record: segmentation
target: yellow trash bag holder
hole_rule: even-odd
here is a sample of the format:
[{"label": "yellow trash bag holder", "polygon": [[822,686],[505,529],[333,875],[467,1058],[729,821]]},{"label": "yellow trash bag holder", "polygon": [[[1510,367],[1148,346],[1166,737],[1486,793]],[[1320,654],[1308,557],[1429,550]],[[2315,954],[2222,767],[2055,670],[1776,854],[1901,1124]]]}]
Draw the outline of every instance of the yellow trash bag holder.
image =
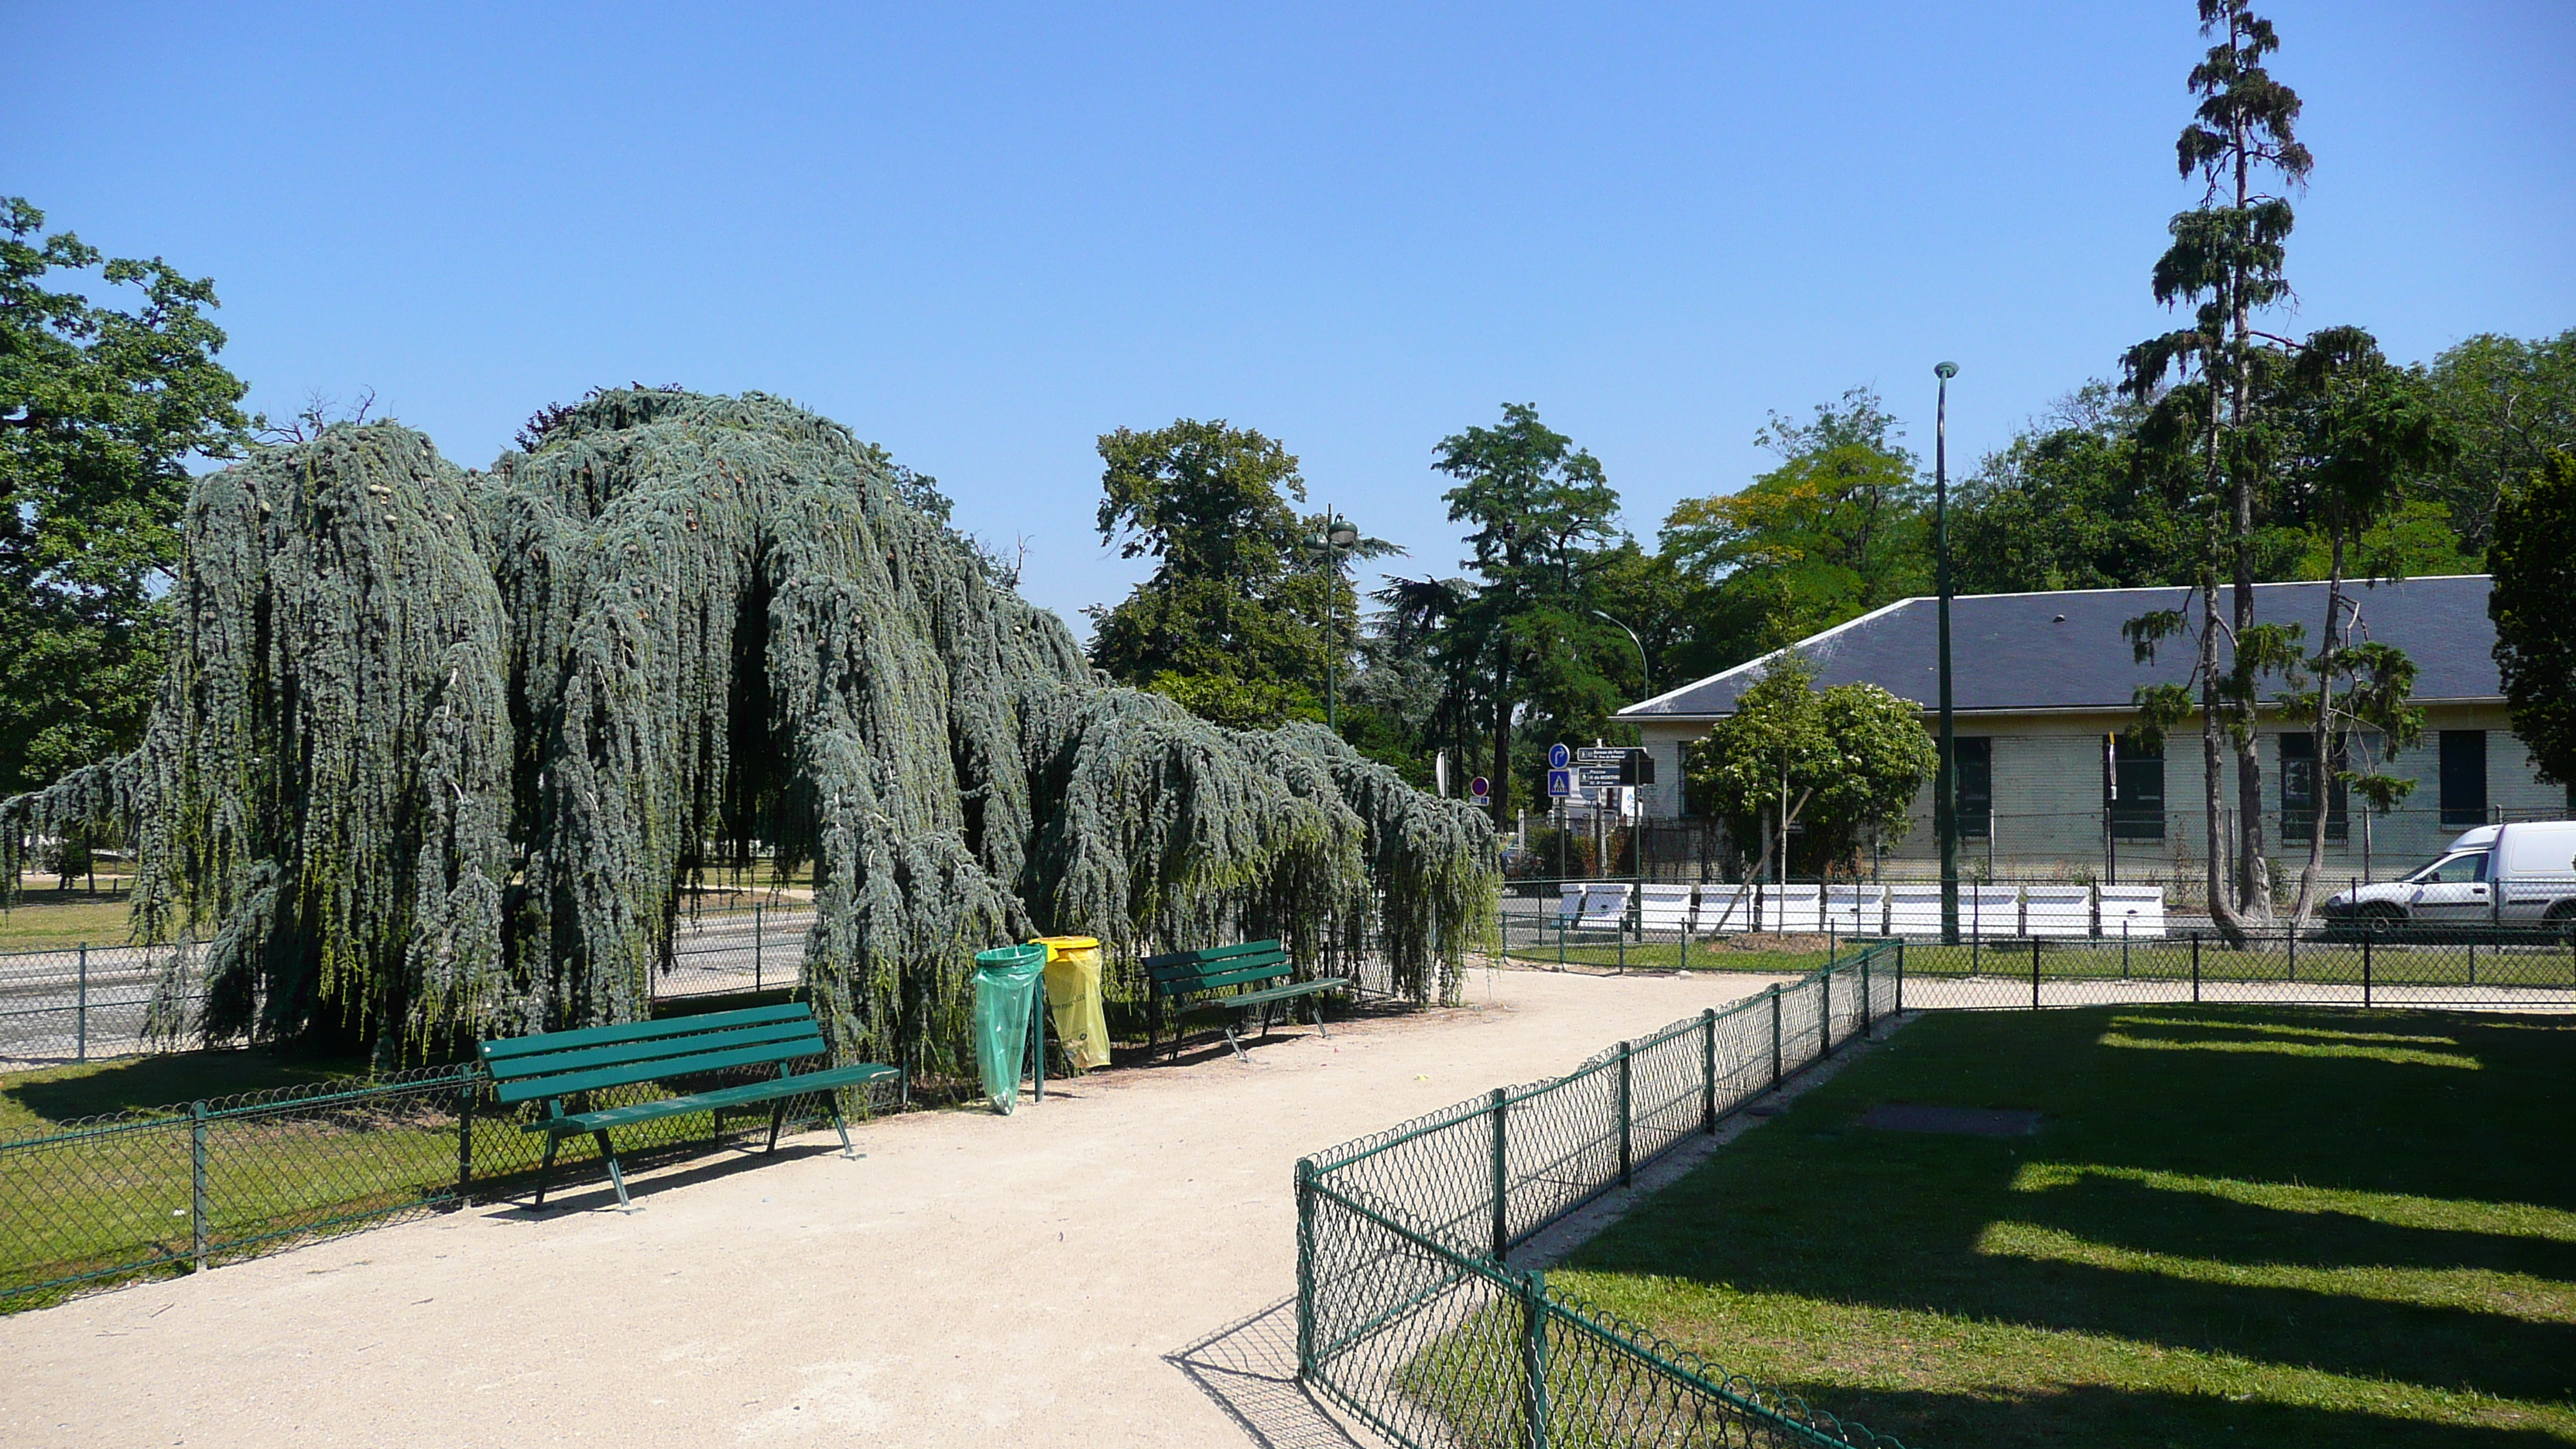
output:
[{"label": "yellow trash bag holder", "polygon": [[1102,992],[1103,959],[1098,939],[1085,936],[1038,937],[1032,944],[1046,946],[1048,955],[1043,978],[1047,1001],[1060,1044],[1073,1070],[1086,1071],[1107,1066],[1112,1060]]}]

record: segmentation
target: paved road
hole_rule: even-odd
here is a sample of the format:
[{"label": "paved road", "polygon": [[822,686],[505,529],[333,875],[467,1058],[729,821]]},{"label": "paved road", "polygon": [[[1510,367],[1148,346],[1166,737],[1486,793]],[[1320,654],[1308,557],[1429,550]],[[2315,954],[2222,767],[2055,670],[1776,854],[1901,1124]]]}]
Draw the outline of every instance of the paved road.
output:
[{"label": "paved road", "polygon": [[[118,1056],[161,1048],[142,1036],[146,1013],[161,972],[161,951],[135,947],[90,947],[85,956],[76,950],[0,954],[0,1062],[47,1062]],[[674,937],[674,967],[656,980],[657,997],[699,995],[793,984],[800,969],[812,912],[762,913],[756,924],[750,915],[706,917],[693,927],[684,922]]]},{"label": "paved road", "polygon": [[91,948],[84,954],[76,950],[0,955],[0,1060],[43,1060],[124,1055],[152,1048],[141,1038],[145,1015],[160,975],[163,952],[131,947]]}]

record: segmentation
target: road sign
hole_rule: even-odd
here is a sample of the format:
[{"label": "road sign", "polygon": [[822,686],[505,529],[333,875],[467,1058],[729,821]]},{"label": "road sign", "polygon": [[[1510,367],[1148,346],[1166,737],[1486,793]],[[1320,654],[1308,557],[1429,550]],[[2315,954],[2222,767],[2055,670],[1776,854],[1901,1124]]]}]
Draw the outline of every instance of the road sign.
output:
[{"label": "road sign", "polygon": [[1563,798],[1571,796],[1574,792],[1574,770],[1562,768],[1552,768],[1547,773],[1547,794],[1552,797]]},{"label": "road sign", "polygon": [[1485,800],[1490,794],[1490,783],[1488,779],[1480,775],[1473,778],[1469,784],[1469,792],[1476,800]]},{"label": "road sign", "polygon": [[1560,742],[1550,746],[1548,753],[1548,765],[1551,770],[1561,770],[1567,768],[1572,760],[1568,745]]},{"label": "road sign", "polygon": [[1619,764],[1633,751],[1626,747],[1585,747],[1575,753],[1575,759],[1580,763],[1588,765],[1605,764]]},{"label": "road sign", "polygon": [[1586,764],[1578,769],[1579,783],[1586,790],[1615,787],[1626,783],[1623,768],[1619,764],[1600,765]]}]

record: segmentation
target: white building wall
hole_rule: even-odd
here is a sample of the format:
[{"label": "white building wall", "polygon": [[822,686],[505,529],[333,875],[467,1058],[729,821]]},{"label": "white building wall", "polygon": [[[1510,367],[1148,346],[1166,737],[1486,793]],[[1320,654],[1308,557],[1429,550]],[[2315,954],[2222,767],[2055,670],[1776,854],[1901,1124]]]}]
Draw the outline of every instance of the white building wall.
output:
[{"label": "white building wall", "polygon": [[[1963,859],[2000,877],[2086,875],[2098,878],[2106,869],[2101,801],[2102,737],[2134,719],[2126,710],[2019,715],[1962,715],[1956,727],[1960,736],[1992,739],[1994,818],[1990,839],[1962,841]],[[2384,769],[2420,783],[2396,813],[2365,822],[2358,797],[2347,805],[2347,838],[2328,840],[2324,865],[2328,877],[2358,876],[2367,856],[2371,873],[2381,876],[2428,861],[2465,827],[2442,824],[2439,814],[2439,730],[2485,729],[2490,812],[2509,819],[2562,818],[2568,815],[2566,790],[2539,781],[2502,705],[2428,705],[2425,741],[2384,764]],[[2199,877],[2206,848],[2200,737],[2196,729],[2174,735],[2166,745],[2164,840],[2120,840],[2116,846],[2120,878]],[[1657,782],[1643,792],[1648,815],[1669,820],[1682,816],[1682,753],[1687,743],[1705,736],[1706,722],[1643,722],[1640,739],[1655,756]],[[2281,840],[2279,735],[2296,724],[2266,719],[2259,734],[2266,850],[2291,871],[2305,865],[2307,843]],[[1886,867],[1897,874],[1928,874],[1938,855],[1928,781],[1909,811],[1909,830],[1886,855]],[[2233,815],[2236,792],[2232,752],[2222,757],[2222,809]]]}]

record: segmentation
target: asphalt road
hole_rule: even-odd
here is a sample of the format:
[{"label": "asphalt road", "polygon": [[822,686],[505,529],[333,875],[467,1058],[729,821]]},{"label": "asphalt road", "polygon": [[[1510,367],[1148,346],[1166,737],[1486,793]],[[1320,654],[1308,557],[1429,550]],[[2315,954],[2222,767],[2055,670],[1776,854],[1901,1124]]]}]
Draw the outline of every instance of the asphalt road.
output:
[{"label": "asphalt road", "polygon": [[[0,1062],[41,1063],[117,1056],[160,1049],[142,1036],[146,1014],[161,972],[161,951],[136,947],[92,947],[85,953],[66,951],[0,954]],[[656,977],[656,997],[700,995],[793,984],[798,978],[812,916],[809,912],[762,913],[757,922],[748,915],[704,918],[694,927],[685,922],[675,936],[672,968]]]}]

